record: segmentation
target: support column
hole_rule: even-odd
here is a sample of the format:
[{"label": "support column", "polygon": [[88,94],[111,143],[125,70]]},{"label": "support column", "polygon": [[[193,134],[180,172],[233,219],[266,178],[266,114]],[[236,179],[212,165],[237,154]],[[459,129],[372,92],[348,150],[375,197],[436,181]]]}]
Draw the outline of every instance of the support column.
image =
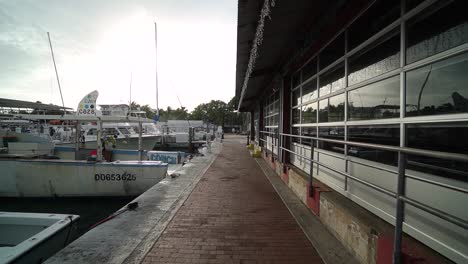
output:
[{"label": "support column", "polygon": [[258,135],[259,137],[258,142],[260,146],[265,147],[262,145],[264,145],[263,141],[259,139],[264,138],[261,136],[263,136],[261,132],[260,134],[260,131],[264,131],[264,117],[263,104],[265,104],[261,101],[258,103],[259,107],[259,125],[258,129],[259,131]]},{"label": "support column", "polygon": [[250,140],[251,142],[255,141],[255,124],[254,115],[255,111],[251,110],[253,111],[250,111]]},{"label": "support column", "polygon": [[[283,81],[282,89],[280,90],[281,94],[281,98],[282,100],[280,105],[281,109],[280,108],[281,113],[280,132],[286,134],[290,134],[291,132],[290,128],[291,126],[290,116],[291,110],[290,111],[291,106],[291,102],[290,95],[291,97],[290,86],[290,82],[289,78],[284,78]],[[290,153],[286,151],[282,151],[282,162],[286,164],[290,162]],[[291,140],[290,137],[282,137],[282,146],[289,149]]]}]

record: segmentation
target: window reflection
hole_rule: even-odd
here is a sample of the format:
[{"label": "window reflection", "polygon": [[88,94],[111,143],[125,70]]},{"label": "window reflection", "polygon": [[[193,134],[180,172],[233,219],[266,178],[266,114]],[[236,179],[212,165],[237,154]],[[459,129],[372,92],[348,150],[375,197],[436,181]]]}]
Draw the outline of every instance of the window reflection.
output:
[{"label": "window reflection", "polygon": [[300,83],[301,82],[300,77],[300,72],[298,72],[294,74],[292,78],[292,88],[296,88]]},{"label": "window reflection", "polygon": [[307,105],[303,105],[302,108],[302,124],[311,123],[315,123],[317,118],[317,103],[315,102],[316,103],[311,103]]},{"label": "window reflection", "polygon": [[407,12],[409,11],[420,4],[426,0],[405,0],[406,4],[405,11]]},{"label": "window reflection", "polygon": [[317,86],[316,79],[313,79],[302,86],[302,102],[304,103],[316,98],[317,98]]},{"label": "window reflection", "polygon": [[349,106],[348,110],[348,120],[360,120],[373,119],[392,118],[399,117],[400,109],[400,79],[398,74],[397,76],[353,90],[348,93],[348,102]]},{"label": "window reflection", "polygon": [[332,122],[343,121],[344,119],[345,94],[339,94],[341,95],[334,96],[320,101],[319,104],[319,122],[323,123],[324,122]]},{"label": "window reflection", "polygon": [[344,55],[345,48],[344,35],[345,34],[341,34],[327,46],[324,50],[320,52],[319,57],[319,69],[321,70],[325,68],[332,63],[337,60]]},{"label": "window reflection", "polygon": [[[408,47],[406,53],[407,63],[411,63],[452,48],[468,42],[468,17],[466,14],[466,0],[457,0],[447,5],[447,3],[449,1],[440,1],[438,5],[433,5],[425,12],[408,21],[407,34]],[[442,9],[437,10],[441,5],[446,5]]]},{"label": "window reflection", "polygon": [[[372,125],[368,126],[352,126],[348,128],[348,140],[351,141],[377,144],[399,146],[400,140],[400,132],[399,125]],[[357,147],[353,146],[348,146],[348,155],[392,165],[398,165],[397,153],[370,148]]]},{"label": "window reflection", "polygon": [[[302,127],[302,135],[304,136],[313,137],[317,137],[317,128],[315,127]],[[316,146],[316,141],[314,140],[303,138],[302,140],[302,144],[306,145],[311,146],[312,141],[314,145],[315,148]]]},{"label": "window reflection", "polygon": [[319,122],[328,122],[328,98],[326,99],[324,99],[319,102]]},{"label": "window reflection", "polygon": [[329,104],[328,121],[330,122],[343,121],[344,119],[345,98],[345,94],[339,94],[341,95],[334,96],[329,98]]},{"label": "window reflection", "polygon": [[[468,154],[468,123],[440,123],[436,124],[414,124],[408,125],[407,132],[408,146],[412,148],[418,148],[446,152],[450,152],[464,154]],[[457,161],[439,159],[417,156],[408,156],[408,168],[432,174],[448,177],[459,178],[466,181],[468,174],[468,163],[456,162]]]},{"label": "window reflection", "polygon": [[295,124],[300,124],[300,107],[298,108],[293,108],[292,111],[292,123]]},{"label": "window reflection", "polygon": [[309,62],[303,67],[302,72],[302,76],[304,81],[305,81],[317,73],[317,59],[315,58]]},{"label": "window reflection", "polygon": [[[321,138],[325,138],[339,140],[344,140],[344,128],[342,127],[320,127],[319,130],[319,137]],[[319,141],[319,148],[331,151],[340,153],[344,153],[344,145],[342,144],[332,143],[323,141]]]},{"label": "window reflection", "polygon": [[399,30],[397,30],[386,36],[387,40],[383,41],[378,41],[372,49],[368,50],[363,54],[356,54],[350,59],[349,66],[349,72],[350,72],[348,80],[349,86],[390,71],[400,67],[400,39]]},{"label": "window reflection", "polygon": [[[292,135],[300,135],[300,128],[298,127],[293,127],[292,130]],[[296,137],[292,137],[291,140],[293,142],[299,143],[300,142],[300,138]]]},{"label": "window reflection", "polygon": [[292,106],[295,106],[301,104],[300,89],[297,89],[292,92]]},{"label": "window reflection", "polygon": [[400,1],[389,1],[381,0],[375,2],[365,13],[352,24],[348,30],[348,44],[349,50],[353,49],[363,42],[368,39],[376,33],[383,29],[390,24],[395,21],[400,17]]},{"label": "window reflection", "polygon": [[406,80],[407,85],[406,112],[407,116],[429,115],[453,113],[461,113],[468,112],[468,54],[465,54],[442,61],[408,72]]},{"label": "window reflection", "polygon": [[344,68],[343,64],[341,64],[336,68],[331,70],[320,76],[320,80],[319,78],[320,84],[320,96],[323,96],[330,93],[344,88]]}]

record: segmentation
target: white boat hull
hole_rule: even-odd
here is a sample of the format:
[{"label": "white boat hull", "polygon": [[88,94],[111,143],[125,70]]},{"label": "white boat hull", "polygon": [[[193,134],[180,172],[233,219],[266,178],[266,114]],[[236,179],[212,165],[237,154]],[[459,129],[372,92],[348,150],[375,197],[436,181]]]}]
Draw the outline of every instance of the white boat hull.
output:
[{"label": "white boat hull", "polygon": [[[116,149],[133,150],[138,150],[139,146],[138,141],[138,137],[130,137],[128,138],[117,138],[116,141]],[[142,139],[142,149],[145,150],[153,150],[156,144],[156,142],[159,138],[159,136],[143,136]],[[87,141],[84,143],[80,143],[80,147],[83,148],[95,149],[97,147],[97,143],[94,139],[94,141]],[[75,146],[75,143],[56,143],[57,146]]]},{"label": "white boat hull", "polygon": [[2,182],[0,186],[0,197],[73,197],[106,196],[135,196],[142,193],[160,181],[166,176],[168,165],[157,161],[145,161],[95,162],[64,160],[11,160],[5,159],[0,161],[0,166],[2,170],[0,178]]}]

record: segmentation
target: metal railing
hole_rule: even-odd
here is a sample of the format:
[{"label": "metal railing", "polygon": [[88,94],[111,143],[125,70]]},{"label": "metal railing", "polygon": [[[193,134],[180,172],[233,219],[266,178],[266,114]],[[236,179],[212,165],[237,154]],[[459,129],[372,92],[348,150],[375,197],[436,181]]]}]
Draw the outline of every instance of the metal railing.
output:
[{"label": "metal railing", "polygon": [[[468,189],[462,188],[439,182],[422,178],[416,176],[406,175],[407,159],[407,155],[415,155],[433,158],[443,159],[464,162],[468,162],[468,155],[403,147],[366,143],[305,136],[282,133],[275,133],[268,131],[260,131],[260,133],[276,136],[276,139],[279,143],[276,147],[281,150],[292,154],[310,162],[309,183],[309,192],[312,196],[314,191],[312,186],[313,176],[313,165],[322,166],[345,177],[345,186],[344,191],[347,192],[347,188],[348,178],[353,180],[381,193],[396,199],[395,225],[394,240],[393,263],[400,263],[401,259],[401,251],[404,217],[404,205],[408,204],[460,227],[468,230],[468,221],[425,204],[405,196],[405,180],[408,178],[445,188],[458,192],[468,194]],[[398,168],[396,172],[381,167],[363,164],[376,169],[398,174],[397,187],[396,193],[369,182],[356,177],[347,172],[349,159],[346,154],[344,157],[346,171],[341,171],[319,161],[314,159],[314,142],[318,146],[318,142],[327,142],[331,143],[342,144],[346,147],[353,146],[393,152],[398,153]],[[283,138],[292,138],[305,139],[310,140],[311,156],[310,158],[306,156],[299,154],[283,146]],[[260,140],[267,142],[261,136]]]}]

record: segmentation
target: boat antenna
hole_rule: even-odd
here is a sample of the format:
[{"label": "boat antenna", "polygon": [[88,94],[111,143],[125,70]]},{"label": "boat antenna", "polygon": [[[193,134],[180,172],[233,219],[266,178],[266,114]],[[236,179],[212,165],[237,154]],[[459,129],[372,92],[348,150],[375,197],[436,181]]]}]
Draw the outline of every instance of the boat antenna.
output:
[{"label": "boat antenna", "polygon": [[129,108],[129,113],[127,114],[130,114],[132,102],[132,95],[131,91],[132,93],[131,87],[132,89],[132,71],[130,74],[130,83],[129,87],[130,93],[129,97],[130,95]]},{"label": "boat antenna", "polygon": [[[176,96],[180,105],[181,109],[184,107],[182,105],[180,99],[176,91]],[[191,127],[190,121],[189,120],[187,115],[186,120],[188,123],[189,127]]]},{"label": "boat antenna", "polygon": [[159,121],[159,113],[158,96],[158,79],[157,62],[157,24],[158,23],[154,22],[155,28],[155,79],[156,97],[156,115]]},{"label": "boat antenna", "polygon": [[51,33],[47,32],[48,39],[51,51],[52,58],[56,75],[58,85],[60,93],[63,109],[63,116],[66,112],[63,97],[61,89],[60,80],[59,82],[59,77],[57,69],[54,55],[51,41],[50,34]]}]

